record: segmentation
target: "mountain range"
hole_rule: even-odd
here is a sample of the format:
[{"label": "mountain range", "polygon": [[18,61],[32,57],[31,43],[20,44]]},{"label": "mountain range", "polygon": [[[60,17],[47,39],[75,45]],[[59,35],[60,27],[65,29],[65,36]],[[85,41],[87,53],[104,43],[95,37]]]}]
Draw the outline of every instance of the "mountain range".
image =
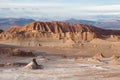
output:
[{"label": "mountain range", "polygon": [[[73,19],[74,18],[70,19],[61,21],[63,22],[75,24],[85,24],[94,26],[105,29],[120,29],[120,20],[110,19],[107,20],[105,19],[97,21],[87,20],[83,20]],[[20,18],[1,18],[0,21],[0,29],[4,29],[3,30],[7,29],[12,26],[16,26],[17,25],[22,26],[26,24],[28,24],[35,21],[34,19],[30,19]]]},{"label": "mountain range", "polygon": [[120,29],[120,20],[111,19],[105,20],[94,21],[86,20],[82,20],[72,19],[68,19],[70,20],[65,20],[65,22],[74,24],[78,23],[76,24],[85,24],[94,26],[105,29]]},{"label": "mountain range", "polygon": [[29,23],[33,22],[35,20],[31,19],[19,18],[0,18],[0,29],[4,29],[3,30],[7,29],[11,26],[16,26],[17,25],[22,26]]}]

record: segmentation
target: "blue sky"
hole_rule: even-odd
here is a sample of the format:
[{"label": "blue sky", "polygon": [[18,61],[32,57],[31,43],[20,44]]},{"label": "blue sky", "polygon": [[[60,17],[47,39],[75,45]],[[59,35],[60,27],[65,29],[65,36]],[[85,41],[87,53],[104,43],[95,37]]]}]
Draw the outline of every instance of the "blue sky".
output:
[{"label": "blue sky", "polygon": [[41,18],[58,19],[67,19],[71,18],[82,19],[99,19],[100,17],[101,16],[107,18],[120,18],[120,0],[0,0],[0,18],[5,18],[3,17],[9,18],[7,17],[18,18],[32,18],[37,19]]}]

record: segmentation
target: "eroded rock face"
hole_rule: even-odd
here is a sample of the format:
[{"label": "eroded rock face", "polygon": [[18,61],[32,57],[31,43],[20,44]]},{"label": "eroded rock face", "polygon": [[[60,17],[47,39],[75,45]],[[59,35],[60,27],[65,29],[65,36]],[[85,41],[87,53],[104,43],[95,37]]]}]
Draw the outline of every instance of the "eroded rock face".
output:
[{"label": "eroded rock face", "polygon": [[[63,43],[65,38],[66,39],[70,41],[71,40],[75,42],[78,41],[90,41],[96,38],[106,39],[109,38],[111,39],[111,36],[112,35],[116,36],[112,38],[116,38],[117,37],[118,38],[114,40],[120,40],[119,39],[120,31],[118,30],[106,30],[94,27],[94,26],[85,25],[81,24],[70,24],[62,22],[52,21],[54,22],[45,22],[35,21],[35,22],[28,24],[27,24],[24,26],[14,26],[0,34],[0,40],[12,40],[10,41],[16,40],[17,42],[15,43],[19,43],[21,46],[21,44],[29,46],[41,46],[43,45],[39,42],[42,41],[47,41],[56,42],[58,39],[58,43],[60,43],[59,40],[63,39]],[[22,42],[24,41],[25,43]],[[71,45],[73,45],[72,43]],[[115,39],[112,39],[113,40]]]},{"label": "eroded rock face", "polygon": [[35,22],[34,22],[30,24],[28,24],[22,27],[17,26],[12,27],[6,31],[6,33],[0,35],[0,39],[9,39],[11,37],[13,39],[21,37],[30,38],[30,37],[39,38],[45,38],[60,39],[64,38],[64,37],[73,39],[74,40],[89,40],[87,41],[91,40],[96,37],[96,35],[94,31],[94,27],[89,26],[85,25],[77,24],[71,24],[60,22],[41,22],[37,21]]}]

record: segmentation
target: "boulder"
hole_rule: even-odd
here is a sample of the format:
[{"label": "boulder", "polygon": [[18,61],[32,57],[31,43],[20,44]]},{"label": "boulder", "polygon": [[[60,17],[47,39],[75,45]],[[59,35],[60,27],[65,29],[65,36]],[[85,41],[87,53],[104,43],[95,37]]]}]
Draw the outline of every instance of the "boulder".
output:
[{"label": "boulder", "polygon": [[32,61],[25,66],[24,69],[43,69],[43,66],[38,64],[35,58],[33,58]]}]

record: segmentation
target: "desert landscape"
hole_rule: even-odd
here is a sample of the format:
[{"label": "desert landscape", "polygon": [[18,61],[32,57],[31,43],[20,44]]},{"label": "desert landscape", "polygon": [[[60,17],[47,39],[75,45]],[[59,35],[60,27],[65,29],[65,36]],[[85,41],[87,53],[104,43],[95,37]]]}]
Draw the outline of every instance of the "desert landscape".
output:
[{"label": "desert landscape", "polygon": [[72,24],[64,22],[56,21],[46,22],[38,21],[34,21],[34,22],[27,24],[23,26],[12,26],[8,29],[1,32],[0,35],[0,80],[119,80],[120,78],[120,56],[120,30],[115,30],[98,28],[94,26],[83,24]]}]

